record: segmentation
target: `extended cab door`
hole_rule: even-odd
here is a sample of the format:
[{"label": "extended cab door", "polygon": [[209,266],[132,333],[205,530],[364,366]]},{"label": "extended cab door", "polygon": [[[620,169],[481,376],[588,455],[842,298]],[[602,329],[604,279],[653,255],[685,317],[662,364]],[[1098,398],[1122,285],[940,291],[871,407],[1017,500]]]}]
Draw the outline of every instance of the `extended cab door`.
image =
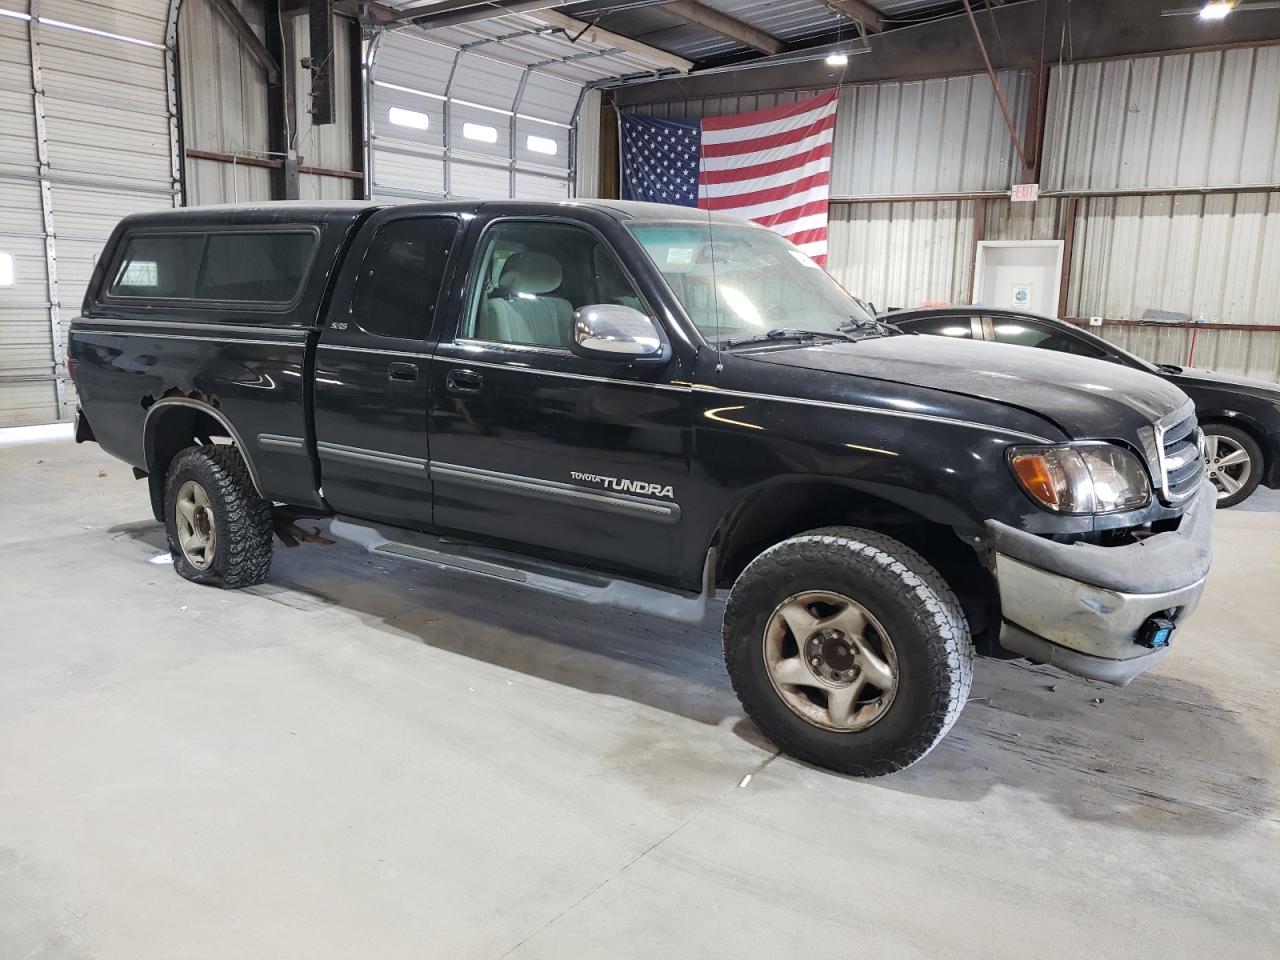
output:
[{"label": "extended cab door", "polygon": [[432,330],[450,272],[451,254],[462,223],[458,217],[388,210],[373,216],[357,237],[338,283],[318,345],[314,387],[314,416],[321,487],[325,501],[338,513],[415,528],[429,527],[432,519],[432,496],[428,465],[431,454],[426,424]]},{"label": "extended cab door", "polygon": [[653,315],[609,241],[583,224],[548,219],[502,218],[487,223],[468,259],[469,281],[455,331],[441,337],[431,368],[431,467],[437,526],[466,534],[522,544],[543,555],[602,566],[658,580],[671,579],[682,563],[683,503],[689,493],[691,390],[678,358],[659,364],[582,358],[569,350],[574,310],[595,303],[623,304]]}]

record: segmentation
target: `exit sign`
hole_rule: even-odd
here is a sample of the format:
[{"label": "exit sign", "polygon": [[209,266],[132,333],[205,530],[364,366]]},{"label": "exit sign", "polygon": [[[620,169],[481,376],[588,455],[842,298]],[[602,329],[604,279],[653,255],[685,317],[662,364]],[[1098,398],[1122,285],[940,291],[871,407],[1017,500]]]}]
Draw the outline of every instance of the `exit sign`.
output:
[{"label": "exit sign", "polygon": [[1012,186],[1011,195],[1012,202],[1033,202],[1037,200],[1038,196],[1038,183],[1032,183],[1030,184],[1016,184]]}]

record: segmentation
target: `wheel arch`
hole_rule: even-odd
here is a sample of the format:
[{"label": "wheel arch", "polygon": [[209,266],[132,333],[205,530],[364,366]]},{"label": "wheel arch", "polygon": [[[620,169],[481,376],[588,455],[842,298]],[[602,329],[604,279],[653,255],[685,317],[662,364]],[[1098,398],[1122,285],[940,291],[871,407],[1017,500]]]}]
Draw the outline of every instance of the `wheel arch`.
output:
[{"label": "wheel arch", "polygon": [[164,482],[170,464],[177,453],[200,438],[225,437],[229,439],[246,466],[251,481],[258,496],[264,496],[256,467],[239,433],[224,413],[204,401],[187,397],[168,397],[158,400],[148,408],[143,425],[144,451],[153,515],[163,523]]},{"label": "wheel arch", "polygon": [[998,623],[998,592],[985,558],[980,521],[975,521],[944,499],[903,488],[839,478],[803,477],[775,478],[744,492],[721,516],[711,543],[716,552],[715,583],[721,587],[730,585],[752,561],[771,546],[802,533],[822,527],[849,525],[866,528],[891,536],[914,549],[939,571],[961,599],[976,637],[992,622]]}]

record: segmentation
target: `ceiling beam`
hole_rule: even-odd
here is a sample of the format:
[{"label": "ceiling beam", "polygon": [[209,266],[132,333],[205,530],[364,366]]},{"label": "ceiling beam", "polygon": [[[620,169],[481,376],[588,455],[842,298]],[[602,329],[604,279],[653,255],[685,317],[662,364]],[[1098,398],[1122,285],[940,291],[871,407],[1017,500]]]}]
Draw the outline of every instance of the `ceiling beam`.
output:
[{"label": "ceiling beam", "polygon": [[660,9],[679,18],[702,26],[714,32],[769,55],[778,54],[786,48],[782,41],[768,33],[742,21],[693,0],[672,0],[660,5]]},{"label": "ceiling beam", "polygon": [[692,61],[625,36],[608,31],[551,9],[545,9],[527,14],[533,19],[544,24],[562,29],[571,38],[576,39],[582,36],[589,42],[617,48],[683,73],[689,72],[694,66]]},{"label": "ceiling beam", "polygon": [[825,0],[825,5],[849,18],[861,23],[868,32],[880,32],[885,28],[881,13],[874,7],[862,0]]}]

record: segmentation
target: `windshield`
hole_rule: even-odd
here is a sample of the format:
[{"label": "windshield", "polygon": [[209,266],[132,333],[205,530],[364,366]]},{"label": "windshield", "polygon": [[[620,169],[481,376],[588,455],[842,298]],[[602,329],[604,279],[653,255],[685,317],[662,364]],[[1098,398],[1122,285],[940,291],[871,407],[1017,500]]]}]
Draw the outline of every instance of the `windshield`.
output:
[{"label": "windshield", "polygon": [[717,223],[644,224],[630,224],[632,231],[706,341],[717,346],[782,330],[797,330],[839,336],[855,329],[871,334],[882,332],[873,317],[819,266],[792,243],[762,227]]}]

